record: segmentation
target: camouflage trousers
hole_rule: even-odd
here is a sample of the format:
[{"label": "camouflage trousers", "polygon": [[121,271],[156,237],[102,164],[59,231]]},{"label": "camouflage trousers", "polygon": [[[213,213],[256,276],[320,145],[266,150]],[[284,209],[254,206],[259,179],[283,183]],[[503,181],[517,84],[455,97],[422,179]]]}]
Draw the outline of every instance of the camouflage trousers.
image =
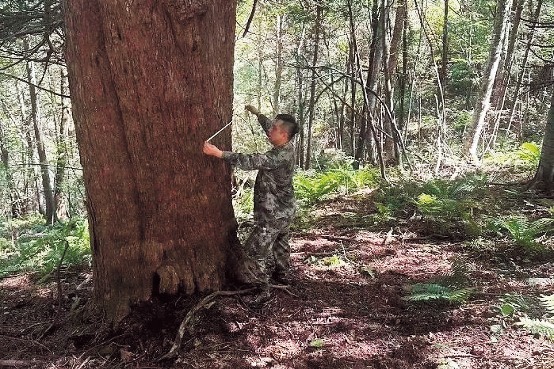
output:
[{"label": "camouflage trousers", "polygon": [[290,235],[290,219],[286,218],[281,218],[266,222],[257,222],[246,241],[244,247],[246,257],[243,261],[241,271],[245,280],[251,283],[263,285],[267,285],[271,276],[275,274],[280,275],[287,275],[290,267],[290,247],[289,243]]}]

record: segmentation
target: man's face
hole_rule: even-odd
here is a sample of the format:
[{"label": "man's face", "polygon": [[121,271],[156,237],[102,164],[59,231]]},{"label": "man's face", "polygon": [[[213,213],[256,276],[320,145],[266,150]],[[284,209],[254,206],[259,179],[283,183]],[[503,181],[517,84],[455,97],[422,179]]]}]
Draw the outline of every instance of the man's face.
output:
[{"label": "man's face", "polygon": [[268,138],[271,144],[275,146],[280,146],[288,142],[288,135],[287,131],[283,128],[281,120],[274,120],[268,134]]}]

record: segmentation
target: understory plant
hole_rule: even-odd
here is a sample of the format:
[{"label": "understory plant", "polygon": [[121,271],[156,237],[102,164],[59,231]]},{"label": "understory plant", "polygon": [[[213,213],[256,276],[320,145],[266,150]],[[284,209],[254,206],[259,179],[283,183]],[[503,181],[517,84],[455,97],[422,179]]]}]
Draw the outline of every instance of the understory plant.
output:
[{"label": "understory plant", "polygon": [[542,317],[532,318],[525,314],[522,316],[516,324],[522,327],[529,332],[533,334],[542,336],[554,342],[554,295],[542,295],[539,299],[541,306],[545,312]]},{"label": "understory plant", "polygon": [[409,295],[405,296],[404,300],[413,302],[434,301],[446,301],[452,303],[463,303],[468,300],[472,292],[472,288],[458,288],[451,286],[447,286],[436,283],[418,283],[411,286]]},{"label": "understory plant", "polygon": [[483,196],[486,186],[486,177],[479,175],[471,175],[452,181],[437,179],[422,183],[413,181],[402,182],[380,189],[376,197],[376,206],[379,213],[386,217],[410,219],[413,224],[419,223],[418,231],[427,234],[452,237],[473,238],[479,235],[481,230],[477,215],[480,211],[479,199]]},{"label": "understory plant", "polygon": [[545,248],[542,238],[553,233],[554,233],[554,218],[541,218],[534,220],[530,220],[523,216],[509,216],[491,221],[491,224],[490,228],[496,229],[499,233],[504,233],[509,236],[516,246],[521,247],[524,251],[533,253],[543,251]]},{"label": "understory plant", "polygon": [[77,218],[66,222],[58,223],[53,226],[48,226],[44,224],[34,224],[28,228],[20,228],[18,238],[12,241],[10,247],[0,251],[0,277],[23,271],[36,272],[44,277],[50,274],[60,266],[80,265],[84,263],[90,263],[91,258],[90,253],[88,226],[86,219]]},{"label": "understory plant", "polygon": [[306,171],[297,173],[294,178],[294,186],[297,199],[304,205],[312,205],[333,195],[344,194],[349,194],[362,188],[376,186],[379,182],[379,175],[377,169],[369,168],[357,170],[342,166],[325,170],[324,172]]}]

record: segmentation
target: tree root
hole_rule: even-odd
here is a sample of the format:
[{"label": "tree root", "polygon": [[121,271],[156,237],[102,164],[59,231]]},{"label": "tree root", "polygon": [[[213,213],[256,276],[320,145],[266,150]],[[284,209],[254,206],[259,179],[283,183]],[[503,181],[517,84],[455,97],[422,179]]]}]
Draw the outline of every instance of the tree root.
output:
[{"label": "tree root", "polygon": [[208,309],[212,306],[218,296],[228,296],[249,294],[256,290],[256,288],[249,288],[249,289],[234,291],[216,291],[204,298],[189,311],[183,320],[180,325],[173,344],[169,352],[160,358],[159,361],[175,358],[181,346],[182,340],[186,332],[192,335],[193,334],[191,324],[195,316],[200,310],[204,308]]},{"label": "tree root", "polygon": [[[168,353],[167,353],[157,360],[160,361],[171,359],[176,357],[181,346],[184,335],[188,332],[190,336],[194,334],[192,327],[193,321],[198,312],[202,309],[209,309],[215,302],[216,298],[220,296],[230,296],[251,294],[259,288],[248,288],[248,289],[232,291],[217,291],[212,293],[204,298],[191,309],[189,311],[181,323],[178,330],[172,346]],[[289,295],[297,297],[298,296],[290,291],[286,285],[276,285],[270,284],[269,287],[285,291]]]}]

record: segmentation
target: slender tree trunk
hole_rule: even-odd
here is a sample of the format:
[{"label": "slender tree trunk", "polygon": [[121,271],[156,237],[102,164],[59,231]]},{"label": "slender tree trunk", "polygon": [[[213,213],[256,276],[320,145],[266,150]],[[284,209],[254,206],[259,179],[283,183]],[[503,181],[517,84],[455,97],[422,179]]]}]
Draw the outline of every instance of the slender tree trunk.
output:
[{"label": "slender tree trunk", "polygon": [[[404,1],[403,5],[404,9],[404,17],[403,21],[404,23],[402,31],[402,72],[399,78],[399,93],[400,99],[398,119],[398,126],[400,131],[403,132],[406,126],[405,119],[405,106],[406,88],[406,84],[408,77],[407,71],[408,63],[408,51],[407,28],[408,24],[407,9],[407,5]],[[408,100],[411,102],[411,99]]]},{"label": "slender tree trunk", "polygon": [[[344,150],[345,148],[344,144],[345,140],[345,134],[346,112],[346,98],[348,94],[350,82],[351,78],[346,78],[344,81],[344,85],[342,89],[342,93],[341,102],[339,110],[339,116],[337,136],[337,149]],[[346,62],[345,68],[346,66],[346,75],[350,75],[351,72],[350,67],[350,61],[348,56]]]},{"label": "slender tree trunk", "polygon": [[316,15],[314,29],[314,46],[312,62],[312,69],[310,85],[309,115],[306,136],[307,136],[306,145],[306,157],[304,169],[309,169],[311,166],[312,142],[312,130],[315,113],[316,93],[316,75],[317,73],[315,67],[317,66],[319,50],[319,41],[321,29],[322,7],[319,3],[316,6]]},{"label": "slender tree trunk", "polygon": [[504,108],[504,103],[506,95],[506,92],[510,77],[514,58],[514,51],[519,29],[523,7],[525,0],[514,0],[513,7],[513,13],[514,13],[512,25],[509,35],[506,40],[507,42],[506,54],[504,58],[502,58],[499,67],[499,72],[494,87],[492,100],[492,104],[496,109],[501,110]]},{"label": "slender tree trunk", "polygon": [[[370,102],[369,95],[370,88],[367,88],[367,83],[364,79],[363,72],[361,66],[361,64],[356,38],[354,33],[354,37],[352,43],[356,66],[355,69],[357,73],[362,86],[362,92],[364,100],[364,108],[367,113]],[[376,129],[372,121],[368,120],[370,132],[375,142],[378,159],[379,164],[382,178],[386,179],[385,167],[382,153],[379,138],[378,140]],[[348,2],[349,17],[350,27],[354,30],[354,21],[352,9],[352,4],[350,0]]]},{"label": "slender tree trunk", "polygon": [[[525,49],[524,55],[520,64],[520,69],[516,83],[514,88],[513,101],[511,107],[509,118],[508,127],[507,131],[509,131],[519,99],[519,95],[526,69],[527,62],[532,43],[533,41],[536,28],[536,24],[531,22],[531,27],[527,36],[527,43]],[[542,8],[543,0],[537,0],[536,7],[534,14],[532,19],[538,20]]]},{"label": "slender tree trunk", "polygon": [[[264,51],[263,44],[264,46],[263,37],[263,33],[262,18],[258,17],[256,22],[257,26],[257,60],[258,64],[257,73],[257,91],[256,95],[257,101],[257,108],[262,110],[262,101],[264,85],[263,82],[263,71]],[[262,4],[260,4],[260,14],[263,8]]]},{"label": "slender tree trunk", "polygon": [[[232,85],[235,15],[235,1],[207,1],[145,0],[133,1],[65,0],[66,50],[74,119],[86,187],[92,250],[95,297],[109,317],[116,320],[127,314],[131,302],[148,300],[157,293],[191,293],[220,289],[226,279],[225,271],[233,273],[231,248],[236,246],[236,227],[231,200],[231,171],[224,162],[202,154],[203,141],[232,118]],[[213,140],[225,151],[231,148],[231,130],[226,130]]]},{"label": "slender tree trunk", "polygon": [[284,64],[283,61],[283,20],[284,16],[278,14],[276,22],[276,28],[277,42],[276,55],[275,78],[275,82],[273,96],[273,111],[274,115],[280,113],[280,98],[282,78]]},{"label": "slender tree trunk", "polygon": [[531,187],[547,191],[552,195],[554,192],[554,91],[551,97],[550,108],[548,113],[542,147],[540,160],[538,168],[534,178],[531,184]]},{"label": "slender tree trunk", "polygon": [[7,143],[7,139],[5,134],[5,130],[3,126],[1,119],[0,122],[0,157],[4,173],[5,173],[6,182],[8,191],[8,195],[10,203],[10,210],[12,218],[16,218],[20,216],[20,212],[18,208],[19,198],[13,178],[12,170],[10,167],[10,161],[9,159],[10,155]]},{"label": "slender tree trunk", "polygon": [[297,152],[297,161],[300,168],[304,168],[305,150],[305,109],[304,86],[304,78],[302,64],[302,56],[304,51],[305,31],[305,27],[303,27],[296,51],[296,61],[297,65],[296,70],[296,82],[298,106],[297,112],[297,116],[299,127],[299,143],[296,148]]},{"label": "slender tree trunk", "polygon": [[471,126],[465,138],[465,148],[471,159],[475,162],[479,162],[478,151],[478,147],[482,133],[486,125],[487,114],[490,108],[490,101],[493,87],[501,57],[503,41],[505,37],[509,23],[509,16],[512,0],[497,0],[497,13],[495,19],[493,34],[487,66],[481,82],[481,86],[476,104],[474,109]]},{"label": "slender tree trunk", "polygon": [[350,34],[349,51],[350,65],[350,69],[352,77],[350,80],[350,100],[349,121],[349,133],[350,155],[354,157],[356,152],[356,147],[355,136],[357,119],[356,118],[356,105],[357,85],[356,80],[358,72],[357,71],[355,51],[354,43],[355,39],[355,29],[351,26]]},{"label": "slender tree trunk", "polygon": [[44,215],[44,211],[40,201],[33,201],[34,195],[34,184],[36,181],[36,168],[34,165],[34,144],[31,132],[33,129],[31,120],[27,116],[27,105],[24,94],[18,84],[16,84],[16,89],[20,110],[20,114],[22,118],[22,123],[20,127],[22,140],[26,145],[25,149],[22,153],[22,162],[25,166],[25,171],[23,189],[23,201],[22,208],[24,209],[23,214],[28,214],[37,210]]},{"label": "slender tree trunk", "polygon": [[440,83],[443,91],[446,91],[446,86],[448,70],[448,30],[449,8],[449,0],[444,0],[443,30],[442,37],[441,68],[439,74]]},{"label": "slender tree trunk", "polygon": [[[398,0],[395,16],[395,21],[390,46],[387,48],[386,37],[383,38],[384,42],[383,50],[389,50],[384,52],[384,61],[387,67],[385,69],[385,95],[389,113],[394,113],[394,104],[393,100],[394,94],[392,78],[397,75],[396,70],[398,62],[398,56],[400,48],[406,16],[406,5],[404,0]],[[386,131],[390,134],[389,142],[385,141],[385,150],[393,154],[389,159],[396,164],[400,163],[400,142],[401,138],[396,134],[399,132],[395,121],[393,120],[394,116],[390,116],[387,113],[385,121],[387,127]]]},{"label": "slender tree trunk", "polygon": [[[372,40],[370,48],[369,61],[369,68],[367,74],[366,83],[364,88],[377,93],[379,78],[379,73],[383,56],[383,45],[382,38],[385,37],[383,26],[385,14],[384,3],[379,3],[379,0],[374,0],[372,23]],[[364,158],[364,154],[365,144],[368,137],[367,125],[375,126],[373,120],[375,115],[376,97],[374,94],[369,94],[365,93],[364,96],[367,96],[368,101],[366,106],[368,119],[367,122],[361,122],[357,143],[355,158],[361,162]]]},{"label": "slender tree trunk", "polygon": [[[48,224],[53,224],[55,216],[54,196],[50,174],[49,162],[48,161],[41,124],[40,107],[37,91],[35,85],[37,84],[35,74],[34,64],[32,61],[28,61],[26,65],[28,82],[30,81],[29,88],[31,107],[31,117],[39,161],[41,168],[41,174],[43,194],[45,205],[45,218]],[[29,49],[28,39],[24,39],[24,43],[25,51]]]},{"label": "slender tree trunk", "polygon": [[[69,138],[68,127],[70,112],[68,102],[65,98],[61,97],[60,105],[61,113],[60,121],[58,129],[56,159],[56,169],[54,183],[55,221],[65,220],[68,216],[67,202],[64,191],[66,167],[68,162],[69,154],[68,142]],[[68,91],[67,82],[67,74],[63,68],[60,73],[60,94],[67,95]]]}]

